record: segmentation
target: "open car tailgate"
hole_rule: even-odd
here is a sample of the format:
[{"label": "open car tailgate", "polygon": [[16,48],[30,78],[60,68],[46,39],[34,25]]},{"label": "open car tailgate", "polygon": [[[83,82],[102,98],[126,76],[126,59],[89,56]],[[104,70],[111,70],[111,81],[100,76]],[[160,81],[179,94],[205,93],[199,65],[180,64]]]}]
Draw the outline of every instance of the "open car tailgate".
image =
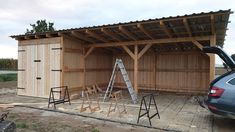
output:
[{"label": "open car tailgate", "polygon": [[207,53],[211,53],[216,54],[229,66],[232,70],[235,70],[235,64],[232,58],[228,55],[226,55],[228,54],[221,49],[222,48],[217,47],[213,47],[205,46],[207,47],[203,47],[203,52]]}]

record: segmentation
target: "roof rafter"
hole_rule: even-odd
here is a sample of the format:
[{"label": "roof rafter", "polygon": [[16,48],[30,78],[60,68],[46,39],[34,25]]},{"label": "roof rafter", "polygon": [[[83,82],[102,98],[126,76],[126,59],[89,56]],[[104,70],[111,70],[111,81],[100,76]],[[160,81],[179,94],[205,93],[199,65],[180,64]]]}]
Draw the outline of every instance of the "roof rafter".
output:
[{"label": "roof rafter", "polygon": [[173,37],[171,32],[166,26],[164,22],[164,21],[161,20],[160,23],[160,28],[166,33],[169,38],[172,38]]},{"label": "roof rafter", "polygon": [[46,37],[48,38],[53,37],[53,35],[49,33],[46,33]]},{"label": "roof rafter", "polygon": [[192,32],[189,25],[188,20],[185,18],[183,18],[183,22],[189,36],[190,37],[192,37]]},{"label": "roof rafter", "polygon": [[85,32],[86,33],[90,35],[90,36],[95,38],[99,40],[104,42],[108,42],[106,39],[101,36],[98,35],[93,31],[86,29]]},{"label": "roof rafter", "polygon": [[79,42],[77,43],[82,43],[84,42],[80,40],[75,37],[68,35],[70,34],[62,33],[58,33],[58,36],[66,37],[66,38]]},{"label": "roof rafter", "polygon": [[34,36],[24,36],[24,39],[27,40],[33,38],[31,37],[36,37]]},{"label": "roof rafter", "polygon": [[135,36],[134,38],[134,35],[122,26],[120,26],[118,27],[121,32],[126,35],[133,40],[137,40]]},{"label": "roof rafter", "polygon": [[40,35],[36,34],[35,37],[37,39],[43,38],[42,35]]},{"label": "roof rafter", "polygon": [[150,33],[146,30],[145,29],[143,25],[143,24],[138,23],[137,26],[145,35],[152,39],[154,39]]},{"label": "roof rafter", "polygon": [[115,38],[115,40],[120,42],[121,40],[116,36],[118,35],[116,35],[110,31],[106,30],[108,29],[102,28],[101,27],[101,31],[108,36],[112,37],[114,40]]},{"label": "roof rafter", "polygon": [[76,31],[72,31],[72,33],[71,31],[72,35],[82,40],[86,41],[90,43],[95,43],[95,41],[94,41],[82,34]]},{"label": "roof rafter", "polygon": [[213,36],[215,33],[215,24],[214,15],[211,15],[210,19],[211,21],[211,32]]}]

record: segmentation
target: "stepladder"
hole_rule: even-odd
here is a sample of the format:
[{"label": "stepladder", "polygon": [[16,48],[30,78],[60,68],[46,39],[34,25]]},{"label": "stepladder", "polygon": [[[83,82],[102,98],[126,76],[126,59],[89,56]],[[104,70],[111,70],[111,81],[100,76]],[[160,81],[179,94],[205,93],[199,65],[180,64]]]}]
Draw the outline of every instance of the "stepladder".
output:
[{"label": "stepladder", "polygon": [[121,74],[128,90],[132,100],[134,104],[136,104],[138,100],[137,97],[137,95],[134,90],[132,84],[130,80],[127,72],[123,63],[121,59],[116,59],[116,62],[115,62],[111,77],[108,85],[104,96],[103,101],[105,101],[107,97],[109,98],[112,94],[112,89],[113,91],[114,84],[116,77],[116,75],[118,74],[119,70]]}]

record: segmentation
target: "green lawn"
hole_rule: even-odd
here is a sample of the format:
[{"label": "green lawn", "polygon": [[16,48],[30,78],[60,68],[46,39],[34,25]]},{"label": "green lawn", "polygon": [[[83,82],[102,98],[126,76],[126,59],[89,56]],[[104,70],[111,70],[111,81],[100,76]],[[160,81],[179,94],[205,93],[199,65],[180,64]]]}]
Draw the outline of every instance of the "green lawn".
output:
[{"label": "green lawn", "polygon": [[15,73],[10,73],[8,74],[0,74],[0,82],[13,81],[17,81],[17,74]]}]

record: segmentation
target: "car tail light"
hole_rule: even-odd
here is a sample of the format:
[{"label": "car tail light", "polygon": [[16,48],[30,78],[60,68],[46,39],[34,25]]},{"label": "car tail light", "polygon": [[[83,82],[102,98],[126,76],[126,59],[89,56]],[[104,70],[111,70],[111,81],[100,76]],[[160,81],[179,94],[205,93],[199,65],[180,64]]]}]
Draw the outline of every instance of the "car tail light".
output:
[{"label": "car tail light", "polygon": [[224,90],[224,89],[216,87],[212,87],[211,91],[210,89],[209,95],[210,97],[214,97],[218,98],[223,94]]}]

